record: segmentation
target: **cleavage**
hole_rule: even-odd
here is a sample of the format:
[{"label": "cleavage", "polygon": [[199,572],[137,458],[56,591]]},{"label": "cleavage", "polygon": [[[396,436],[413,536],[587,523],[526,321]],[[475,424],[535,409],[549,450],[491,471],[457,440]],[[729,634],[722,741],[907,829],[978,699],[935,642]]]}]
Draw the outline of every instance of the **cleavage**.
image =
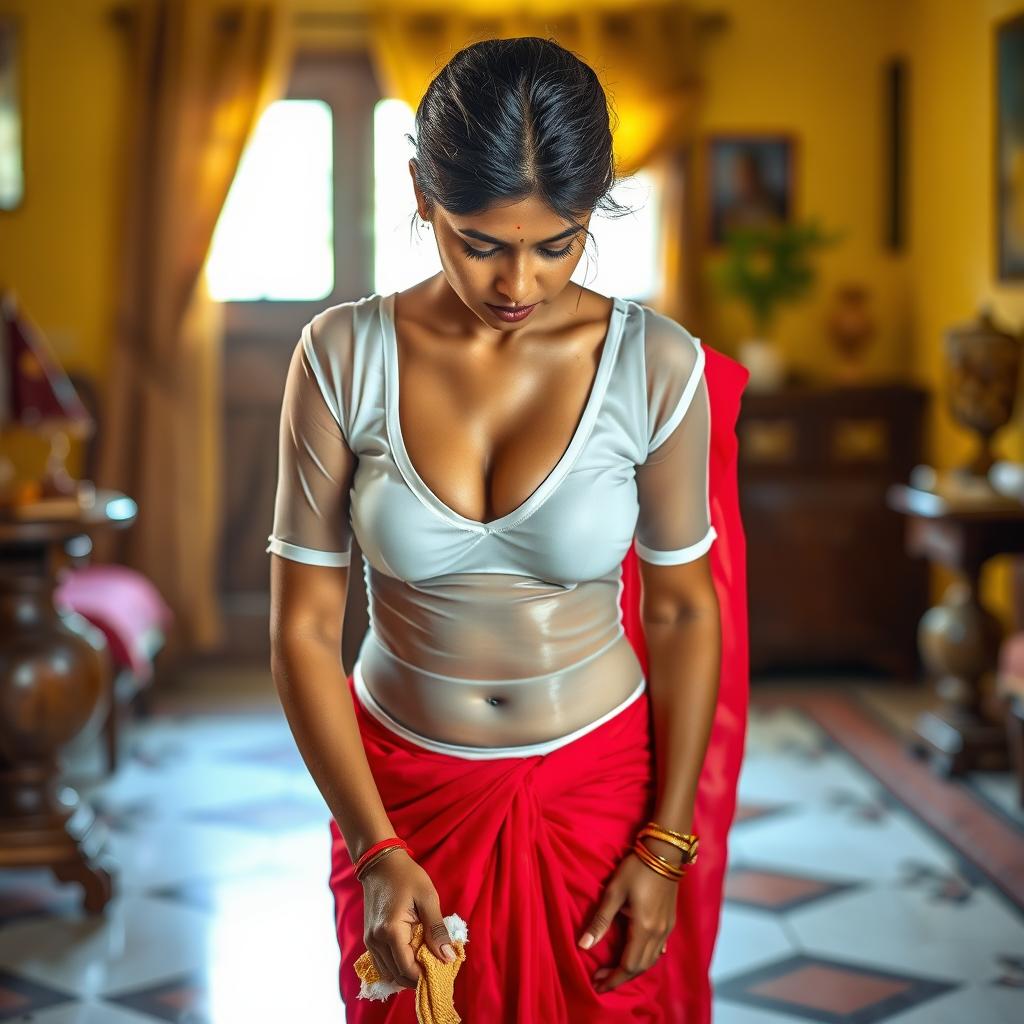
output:
[{"label": "cleavage", "polygon": [[595,380],[602,345],[593,346],[588,360],[580,343],[552,344],[546,353],[541,345],[531,346],[529,352],[486,354],[456,342],[432,342],[413,333],[399,360],[399,422],[407,454],[425,486],[447,507],[463,517],[485,525],[501,519],[522,507],[561,463],[578,429]]}]

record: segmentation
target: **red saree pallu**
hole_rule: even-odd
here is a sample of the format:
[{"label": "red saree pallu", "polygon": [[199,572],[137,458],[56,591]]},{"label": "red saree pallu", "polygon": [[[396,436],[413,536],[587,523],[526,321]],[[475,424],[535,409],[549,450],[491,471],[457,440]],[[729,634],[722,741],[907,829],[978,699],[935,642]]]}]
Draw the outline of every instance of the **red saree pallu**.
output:
[{"label": "red saree pallu", "polygon": [[[701,841],[699,857],[679,883],[676,923],[663,954],[652,968],[600,995],[590,979],[598,967],[618,964],[625,949],[630,919],[620,913],[597,946],[583,951],[577,944],[615,871],[654,808],[656,771],[648,690],[594,729],[545,754],[470,759],[421,747],[383,725],[360,704],[351,675],[348,681],[364,746],[381,798],[396,833],[407,841],[437,890],[442,915],[457,913],[468,923],[467,958],[455,978],[454,1003],[466,1024],[709,1024],[713,997],[709,972],[719,924],[729,829],[733,820],[746,725],[748,676],[745,540],[739,514],[735,425],[748,371],[735,361],[705,346],[711,418],[709,497],[717,537],[708,554],[721,612],[722,658],[717,705],[708,748],[699,779],[693,826]],[[358,998],[360,983],[353,964],[365,948],[363,894],[337,823],[331,818],[331,879],[340,954],[339,986],[349,1024],[394,1024],[416,1020],[414,990],[404,989],[383,1001]],[[641,583],[635,548],[624,558],[621,603],[624,627],[646,675],[648,662],[640,614]]]}]

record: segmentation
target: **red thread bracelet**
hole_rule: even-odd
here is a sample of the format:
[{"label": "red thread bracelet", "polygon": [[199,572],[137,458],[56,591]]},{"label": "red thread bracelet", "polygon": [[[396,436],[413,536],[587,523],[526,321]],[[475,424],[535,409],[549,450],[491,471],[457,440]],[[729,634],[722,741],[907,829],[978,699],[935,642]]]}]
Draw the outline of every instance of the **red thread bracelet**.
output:
[{"label": "red thread bracelet", "polygon": [[412,858],[413,852],[406,842],[398,837],[391,837],[375,844],[365,851],[355,864],[355,873],[357,877],[370,858],[381,851],[388,848],[395,847],[403,848]]}]

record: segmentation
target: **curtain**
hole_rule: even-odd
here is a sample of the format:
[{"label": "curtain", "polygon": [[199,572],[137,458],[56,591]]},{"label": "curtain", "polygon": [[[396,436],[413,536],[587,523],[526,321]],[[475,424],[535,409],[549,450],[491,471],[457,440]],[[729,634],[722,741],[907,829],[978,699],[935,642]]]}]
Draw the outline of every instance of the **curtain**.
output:
[{"label": "curtain", "polygon": [[126,120],[117,309],[103,403],[105,422],[98,458],[97,483],[126,492],[139,506],[138,518],[129,530],[97,539],[96,554],[100,560],[114,559],[141,570],[155,583],[175,613],[176,627],[167,641],[167,658],[217,647],[224,632],[218,597],[222,462],[220,355],[222,335],[221,307],[207,294],[203,269],[213,232],[245,145],[263,108],[284,93],[291,56],[291,0],[139,0],[114,12],[123,35],[129,110]]},{"label": "curtain", "polygon": [[443,4],[421,0],[385,0],[370,7],[371,52],[385,92],[408,103],[415,109],[431,78],[460,47],[487,37],[550,36],[592,66],[609,94],[613,111],[614,146],[621,175],[632,174],[661,152],[682,144],[694,134],[700,88],[697,63],[700,20],[691,5],[671,0],[596,0],[584,5],[575,0],[533,0],[512,5],[506,10],[474,0],[449,0]]}]

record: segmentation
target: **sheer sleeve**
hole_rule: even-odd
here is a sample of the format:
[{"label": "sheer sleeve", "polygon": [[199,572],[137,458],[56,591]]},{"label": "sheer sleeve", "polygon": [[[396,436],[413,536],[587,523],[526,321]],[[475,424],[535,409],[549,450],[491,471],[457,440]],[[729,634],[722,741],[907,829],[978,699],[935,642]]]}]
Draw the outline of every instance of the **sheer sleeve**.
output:
[{"label": "sheer sleeve", "polygon": [[314,338],[313,321],[305,326],[293,352],[286,377],[280,419],[278,472],[272,531],[266,551],[303,563],[330,566],[348,566],[350,559],[349,547],[351,536],[349,494],[356,461],[345,437],[343,409],[344,391],[336,378],[342,361],[324,356],[325,334],[337,333],[333,321],[322,324]]},{"label": "sheer sleeve", "polygon": [[644,341],[648,404],[647,459],[636,467],[639,509],[636,531],[636,555],[650,563],[666,565],[692,561],[706,553],[717,535],[711,523],[709,493],[710,406],[704,369],[705,356],[699,340],[665,315],[649,312]]}]

